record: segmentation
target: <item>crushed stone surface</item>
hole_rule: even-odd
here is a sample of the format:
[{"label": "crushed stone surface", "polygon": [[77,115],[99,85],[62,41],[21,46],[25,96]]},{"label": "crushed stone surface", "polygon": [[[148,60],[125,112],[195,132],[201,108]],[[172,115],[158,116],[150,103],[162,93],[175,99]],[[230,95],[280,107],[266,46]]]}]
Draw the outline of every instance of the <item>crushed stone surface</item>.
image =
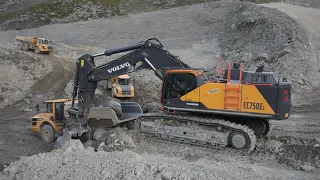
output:
[{"label": "crushed stone surface", "polygon": [[188,161],[184,160],[180,157],[170,157],[161,155],[139,154],[131,150],[115,151],[111,152],[99,151],[95,152],[91,147],[85,148],[79,140],[73,140],[61,148],[48,153],[44,153],[28,157],[23,157],[18,161],[12,163],[1,172],[0,179],[30,179],[34,180],[41,179],[132,179],[244,179],[312,179],[316,179],[318,176],[306,173],[261,166],[249,164],[243,164],[214,161],[203,158],[196,161]]}]

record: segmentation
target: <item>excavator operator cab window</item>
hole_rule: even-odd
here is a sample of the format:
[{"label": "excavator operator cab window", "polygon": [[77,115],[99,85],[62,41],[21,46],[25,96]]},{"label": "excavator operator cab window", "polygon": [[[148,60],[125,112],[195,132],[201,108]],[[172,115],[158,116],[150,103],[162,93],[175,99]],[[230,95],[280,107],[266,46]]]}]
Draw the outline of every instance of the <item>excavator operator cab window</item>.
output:
[{"label": "excavator operator cab window", "polygon": [[197,88],[195,75],[191,74],[187,73],[189,74],[185,74],[187,75],[187,92],[185,93],[188,93],[193,90]]},{"label": "excavator operator cab window", "polygon": [[169,74],[166,79],[166,81],[164,89],[164,99],[168,99],[179,98],[189,92],[195,89],[196,87],[196,83],[195,76],[192,74]]},{"label": "excavator operator cab window", "polygon": [[55,108],[55,113],[56,121],[61,122],[62,124],[64,117],[64,103],[62,102],[57,102]]},{"label": "excavator operator cab window", "polygon": [[53,113],[53,103],[47,103],[47,112],[45,113]]}]

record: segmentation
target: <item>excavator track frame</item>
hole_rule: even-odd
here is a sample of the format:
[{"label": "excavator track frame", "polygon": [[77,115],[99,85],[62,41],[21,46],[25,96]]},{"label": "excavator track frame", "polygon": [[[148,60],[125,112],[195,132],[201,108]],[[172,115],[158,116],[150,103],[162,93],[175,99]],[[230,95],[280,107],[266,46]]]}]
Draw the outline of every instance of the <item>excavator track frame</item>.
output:
[{"label": "excavator track frame", "polygon": [[[217,149],[232,152],[243,154],[250,154],[254,151],[256,143],[257,138],[252,129],[247,126],[224,120],[220,119],[208,118],[204,118],[196,116],[188,115],[177,115],[161,113],[147,113],[136,119],[135,124],[135,128],[140,132],[151,138],[155,138],[167,141],[179,143],[183,144],[194,145],[213,149]],[[226,131],[225,135],[227,139],[225,143],[209,141],[203,141],[203,139],[200,139],[195,136],[192,138],[181,135],[160,132],[162,128],[170,131],[170,127],[166,129],[167,125],[162,124],[157,126],[155,121],[160,119],[166,119],[165,123],[171,120],[174,120],[180,123],[195,123],[201,126],[204,126],[208,128],[216,128],[220,127],[219,133]],[[230,144],[230,136],[235,132],[244,133],[246,139],[249,143],[247,144],[245,149],[237,149],[233,148]],[[181,127],[177,127],[175,131],[181,131]],[[212,134],[208,132],[207,137],[211,136]],[[204,134],[202,130],[197,132]]]}]

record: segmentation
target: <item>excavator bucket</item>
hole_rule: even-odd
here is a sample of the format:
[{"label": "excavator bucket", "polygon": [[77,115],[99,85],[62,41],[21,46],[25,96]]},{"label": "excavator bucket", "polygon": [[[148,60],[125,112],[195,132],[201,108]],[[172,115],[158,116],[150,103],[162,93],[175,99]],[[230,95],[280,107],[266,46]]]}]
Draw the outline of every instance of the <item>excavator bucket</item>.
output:
[{"label": "excavator bucket", "polygon": [[143,112],[140,105],[138,103],[134,102],[121,102],[122,111],[123,115],[122,119],[118,120],[121,122],[122,122],[135,119],[143,115]]},{"label": "excavator bucket", "polygon": [[120,124],[128,122],[136,119],[143,115],[143,112],[140,105],[138,103],[134,102],[122,102],[120,103],[121,107],[121,113],[115,111],[113,107],[93,107],[90,109],[89,118],[88,124],[90,128],[98,127],[103,128],[110,128]]},{"label": "excavator bucket", "polygon": [[[92,107],[88,116],[88,125],[90,128],[90,133],[89,131],[90,136],[93,134],[95,129],[100,128],[107,129],[105,128],[110,128],[136,119],[143,115],[143,112],[140,105],[138,103],[134,102],[121,102],[120,105],[121,106],[121,110],[118,106],[110,107]],[[76,132],[77,131],[69,131],[65,128],[62,135],[57,138],[54,145],[55,148],[61,148],[65,143],[69,141],[75,136]],[[120,112],[122,113],[116,112],[117,111],[122,111]]]}]

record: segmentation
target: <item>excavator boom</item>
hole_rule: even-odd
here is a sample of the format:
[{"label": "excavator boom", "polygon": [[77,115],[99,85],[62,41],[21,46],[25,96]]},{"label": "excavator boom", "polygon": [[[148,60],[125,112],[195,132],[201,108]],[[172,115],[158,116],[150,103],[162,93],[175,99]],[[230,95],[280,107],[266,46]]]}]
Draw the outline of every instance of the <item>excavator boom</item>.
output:
[{"label": "excavator boom", "polygon": [[[153,38],[131,46],[108,50],[102,53],[91,55],[87,54],[80,57],[76,63],[76,70],[74,76],[72,99],[72,106],[68,111],[70,115],[70,119],[67,123],[67,128],[72,131],[72,133],[79,136],[84,133],[89,129],[86,127],[88,119],[88,116],[98,81],[104,80],[124,74],[145,69],[149,69],[154,71],[157,77],[162,78],[164,74],[165,70],[172,68],[190,68],[188,65],[180,61],[178,57],[173,55],[166,51],[162,45],[157,39]],[[126,52],[131,50],[131,52],[123,56],[108,63],[98,66],[95,65],[95,58],[101,56],[110,56],[119,53]],[[74,101],[77,96],[78,98],[78,104],[76,108],[74,105]],[[158,43],[154,43],[155,40]]]}]

